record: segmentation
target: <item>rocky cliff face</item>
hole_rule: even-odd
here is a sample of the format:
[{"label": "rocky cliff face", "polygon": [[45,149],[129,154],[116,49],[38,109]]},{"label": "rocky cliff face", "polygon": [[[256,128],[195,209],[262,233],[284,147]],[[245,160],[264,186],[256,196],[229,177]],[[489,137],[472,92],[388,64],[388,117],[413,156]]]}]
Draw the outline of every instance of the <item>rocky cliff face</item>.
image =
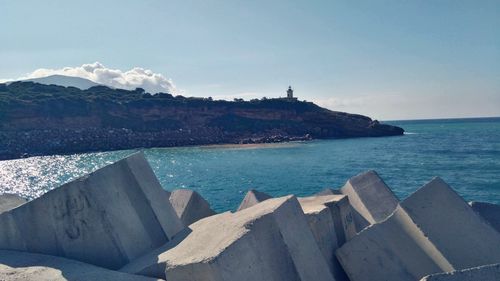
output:
[{"label": "rocky cliff face", "polygon": [[324,138],[368,137],[402,135],[404,131],[398,127],[382,124],[365,116],[327,110],[312,103],[283,99],[273,99],[231,102],[197,98],[174,97],[168,94],[159,94],[152,96],[139,89],[135,91],[115,90],[100,86],[83,91],[79,89],[20,82],[7,85],[0,85],[0,159],[19,157],[24,155],[66,153],[133,148],[140,147],[190,145],[225,143],[242,143],[284,141],[297,139]]}]

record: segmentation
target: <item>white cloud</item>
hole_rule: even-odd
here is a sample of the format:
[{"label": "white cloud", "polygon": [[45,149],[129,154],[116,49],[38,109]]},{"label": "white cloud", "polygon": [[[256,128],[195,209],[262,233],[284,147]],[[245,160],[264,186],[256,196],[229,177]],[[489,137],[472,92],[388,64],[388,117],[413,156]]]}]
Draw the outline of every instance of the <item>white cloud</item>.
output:
[{"label": "white cloud", "polygon": [[111,69],[98,62],[90,64],[83,64],[82,66],[72,67],[66,67],[59,69],[48,69],[44,68],[38,69],[27,75],[14,80],[20,80],[45,77],[52,75],[61,75],[78,77],[87,79],[102,85],[118,88],[132,90],[139,87],[144,89],[150,93],[167,92],[173,94],[177,94],[178,92],[172,80],[167,78],[161,74],[155,73],[150,70],[138,67],[135,67],[127,71],[123,71],[118,69]]}]

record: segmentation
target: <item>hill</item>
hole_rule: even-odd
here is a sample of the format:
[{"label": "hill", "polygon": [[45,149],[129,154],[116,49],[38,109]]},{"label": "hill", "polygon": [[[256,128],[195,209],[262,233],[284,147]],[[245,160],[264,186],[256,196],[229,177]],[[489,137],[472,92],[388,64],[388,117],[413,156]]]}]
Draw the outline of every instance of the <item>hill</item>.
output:
[{"label": "hill", "polygon": [[67,87],[75,87],[80,89],[85,90],[91,87],[98,86],[99,84],[87,79],[76,77],[61,75],[52,75],[44,77],[23,80],[20,82],[32,82],[47,85],[55,85]]},{"label": "hill", "polygon": [[140,88],[132,91],[96,86],[83,90],[73,87],[66,87],[28,82],[15,82],[8,85],[0,83],[0,159],[14,158],[33,155],[56,154],[149,147],[235,143],[275,142],[293,140],[332,138],[371,137],[402,135],[404,131],[398,127],[382,124],[365,116],[327,110],[310,102],[282,99],[266,99],[246,101],[216,101],[209,98],[198,98],[175,96],[165,93],[150,95]]}]

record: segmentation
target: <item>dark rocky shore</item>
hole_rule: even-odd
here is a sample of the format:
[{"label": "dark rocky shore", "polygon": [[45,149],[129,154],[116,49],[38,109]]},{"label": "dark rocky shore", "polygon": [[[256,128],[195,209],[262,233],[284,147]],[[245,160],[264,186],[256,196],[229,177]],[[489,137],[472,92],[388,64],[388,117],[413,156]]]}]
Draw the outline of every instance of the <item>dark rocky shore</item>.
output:
[{"label": "dark rocky shore", "polygon": [[181,131],[139,132],[124,128],[116,129],[89,128],[76,130],[41,130],[19,131],[0,131],[0,138],[1,148],[0,153],[0,160],[19,158],[40,155],[65,154],[99,151],[107,151],[138,148],[187,146],[221,144],[248,144],[275,143],[312,140],[311,135],[297,136],[290,136],[278,134],[264,133],[251,136],[231,137],[218,130],[210,128],[200,128],[195,135]]},{"label": "dark rocky shore", "polygon": [[404,130],[398,127],[382,124],[365,116],[327,110],[309,102],[286,98],[225,101],[215,101],[210,98],[189,98],[162,93],[151,95],[140,89],[129,91],[97,86],[87,90],[28,82],[18,82],[7,85],[0,83],[0,160],[40,155],[61,154],[152,147],[164,147],[215,144],[268,143],[315,139],[390,136],[402,135]]}]

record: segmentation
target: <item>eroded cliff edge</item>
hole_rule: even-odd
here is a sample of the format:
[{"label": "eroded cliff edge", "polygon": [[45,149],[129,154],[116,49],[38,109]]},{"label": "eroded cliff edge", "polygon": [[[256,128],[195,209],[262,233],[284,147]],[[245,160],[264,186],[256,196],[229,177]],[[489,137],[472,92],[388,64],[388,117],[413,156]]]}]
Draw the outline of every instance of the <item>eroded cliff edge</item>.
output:
[{"label": "eroded cliff edge", "polygon": [[8,159],[36,155],[59,154],[136,148],[141,147],[157,147],[233,143],[254,143],[312,139],[389,136],[402,135],[404,130],[398,127],[380,123],[365,116],[327,110],[309,102],[285,99],[265,99],[246,101],[215,101],[208,98],[189,98],[162,93],[154,95],[147,94],[141,89],[130,91],[97,86],[87,90],[53,85],[45,85],[28,82],[18,82],[7,85],[0,83],[0,159]]}]

